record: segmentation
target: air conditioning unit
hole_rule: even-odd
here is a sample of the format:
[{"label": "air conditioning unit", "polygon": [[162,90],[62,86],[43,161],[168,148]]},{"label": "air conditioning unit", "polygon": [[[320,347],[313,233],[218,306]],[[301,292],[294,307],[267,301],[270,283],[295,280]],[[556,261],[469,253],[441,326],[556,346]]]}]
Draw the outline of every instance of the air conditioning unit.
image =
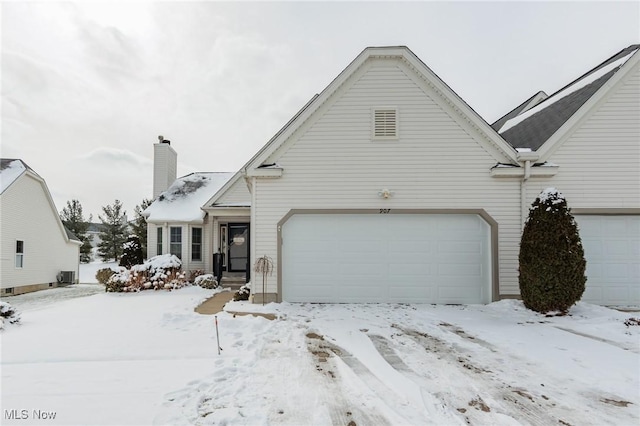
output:
[{"label": "air conditioning unit", "polygon": [[74,284],[75,282],[75,271],[61,271],[60,275],[61,277],[60,283],[67,284]]}]

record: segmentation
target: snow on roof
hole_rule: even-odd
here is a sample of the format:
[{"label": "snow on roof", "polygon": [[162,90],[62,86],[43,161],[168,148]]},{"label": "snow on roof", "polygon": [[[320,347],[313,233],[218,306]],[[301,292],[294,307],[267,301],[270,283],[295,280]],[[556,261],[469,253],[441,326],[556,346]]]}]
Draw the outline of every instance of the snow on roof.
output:
[{"label": "snow on roof", "polygon": [[200,208],[235,174],[228,172],[201,172],[187,175],[178,179],[143,212],[149,222],[188,222],[201,221],[206,213]]},{"label": "snow on roof", "polygon": [[625,56],[597,69],[583,78],[568,86],[553,95],[534,107],[515,117],[506,121],[502,127],[497,132],[501,134],[524,121],[533,115],[543,110],[558,101],[590,84],[614,70],[624,65],[627,61],[639,49],[634,49]]},{"label": "snow on roof", "polygon": [[21,174],[27,170],[27,166],[21,160],[17,159],[0,159],[0,193],[3,193]]}]

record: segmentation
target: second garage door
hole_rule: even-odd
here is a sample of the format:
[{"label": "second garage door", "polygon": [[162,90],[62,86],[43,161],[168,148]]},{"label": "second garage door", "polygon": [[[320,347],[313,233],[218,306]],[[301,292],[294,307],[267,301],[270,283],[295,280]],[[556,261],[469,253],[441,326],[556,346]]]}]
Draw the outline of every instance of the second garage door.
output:
[{"label": "second garage door", "polygon": [[587,277],[586,290],[581,300],[586,302],[604,305],[640,306],[640,216],[623,215],[619,216],[589,215],[575,215],[584,249],[587,263],[586,273]]},{"label": "second garage door", "polygon": [[282,300],[292,302],[393,302],[416,303],[487,303],[491,301],[491,250],[490,225],[477,214],[295,214],[282,225]]}]

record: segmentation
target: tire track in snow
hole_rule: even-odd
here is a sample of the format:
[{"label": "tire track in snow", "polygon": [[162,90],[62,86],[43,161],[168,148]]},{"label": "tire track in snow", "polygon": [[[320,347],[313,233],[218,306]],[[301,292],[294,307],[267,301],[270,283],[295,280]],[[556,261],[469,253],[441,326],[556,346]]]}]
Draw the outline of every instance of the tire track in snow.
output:
[{"label": "tire track in snow", "polygon": [[[527,367],[527,362],[512,355],[508,355],[509,361],[492,362],[488,365],[478,365],[471,360],[472,351],[430,335],[419,331],[391,325],[404,333],[393,335],[399,339],[409,338],[434,356],[440,362],[445,362],[449,365],[456,365],[458,370],[471,387],[478,389],[478,394],[484,396],[484,400],[492,411],[504,414],[518,421],[533,425],[564,424],[598,425],[611,423],[614,418],[618,423],[627,417],[630,422],[634,416],[632,412],[617,411],[613,407],[618,405],[607,402],[609,400],[622,400],[613,395],[595,397],[578,393],[567,394],[566,381],[550,381],[548,376],[543,385],[545,393],[510,385],[500,377],[520,377],[528,383],[536,383],[536,379]],[[479,350],[490,350],[497,352],[492,344],[470,336],[458,327],[444,323],[439,325],[447,331],[477,345]],[[486,417],[481,423],[487,423]],[[567,403],[562,403],[565,398]],[[432,377],[424,377],[432,380]]]},{"label": "tire track in snow", "polygon": [[600,337],[580,332],[563,327],[555,325],[554,328],[582,337],[588,338],[596,341],[614,346],[621,349],[635,353],[640,353],[638,349],[634,347],[629,347],[623,344]]},{"label": "tire track in snow", "polygon": [[[396,336],[402,338],[409,338],[422,347],[436,359],[430,363],[432,372],[436,371],[436,384],[440,381],[443,375],[437,372],[441,371],[457,384],[454,388],[456,393],[438,391],[438,396],[446,400],[450,406],[455,407],[458,412],[463,414],[468,424],[477,424],[500,423],[505,421],[504,415],[520,423],[544,426],[552,424],[558,424],[563,419],[550,413],[554,405],[543,398],[539,402],[534,399],[527,390],[520,388],[515,388],[501,380],[489,367],[476,365],[461,349],[441,339],[422,332],[394,325],[393,327],[404,333]],[[447,330],[460,336],[460,331]],[[418,372],[413,370],[416,375],[423,376]],[[459,385],[464,382],[464,386]]]},{"label": "tire track in snow", "polygon": [[323,336],[313,333],[307,333],[307,349],[316,359],[316,370],[322,375],[324,384],[319,387],[323,404],[328,407],[331,423],[336,426],[381,425],[379,426],[391,425],[390,421],[375,408],[371,408],[369,412],[348,401],[343,392],[344,387],[334,358],[343,351],[335,345],[325,341]]}]

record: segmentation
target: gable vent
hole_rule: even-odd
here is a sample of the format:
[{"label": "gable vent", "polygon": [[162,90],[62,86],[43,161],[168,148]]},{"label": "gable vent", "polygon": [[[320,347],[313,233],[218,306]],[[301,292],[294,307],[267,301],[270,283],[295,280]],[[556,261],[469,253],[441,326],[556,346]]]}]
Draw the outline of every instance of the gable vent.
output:
[{"label": "gable vent", "polygon": [[375,109],[373,114],[374,122],[373,134],[374,138],[397,138],[397,109],[393,108],[381,108],[379,109]]}]

